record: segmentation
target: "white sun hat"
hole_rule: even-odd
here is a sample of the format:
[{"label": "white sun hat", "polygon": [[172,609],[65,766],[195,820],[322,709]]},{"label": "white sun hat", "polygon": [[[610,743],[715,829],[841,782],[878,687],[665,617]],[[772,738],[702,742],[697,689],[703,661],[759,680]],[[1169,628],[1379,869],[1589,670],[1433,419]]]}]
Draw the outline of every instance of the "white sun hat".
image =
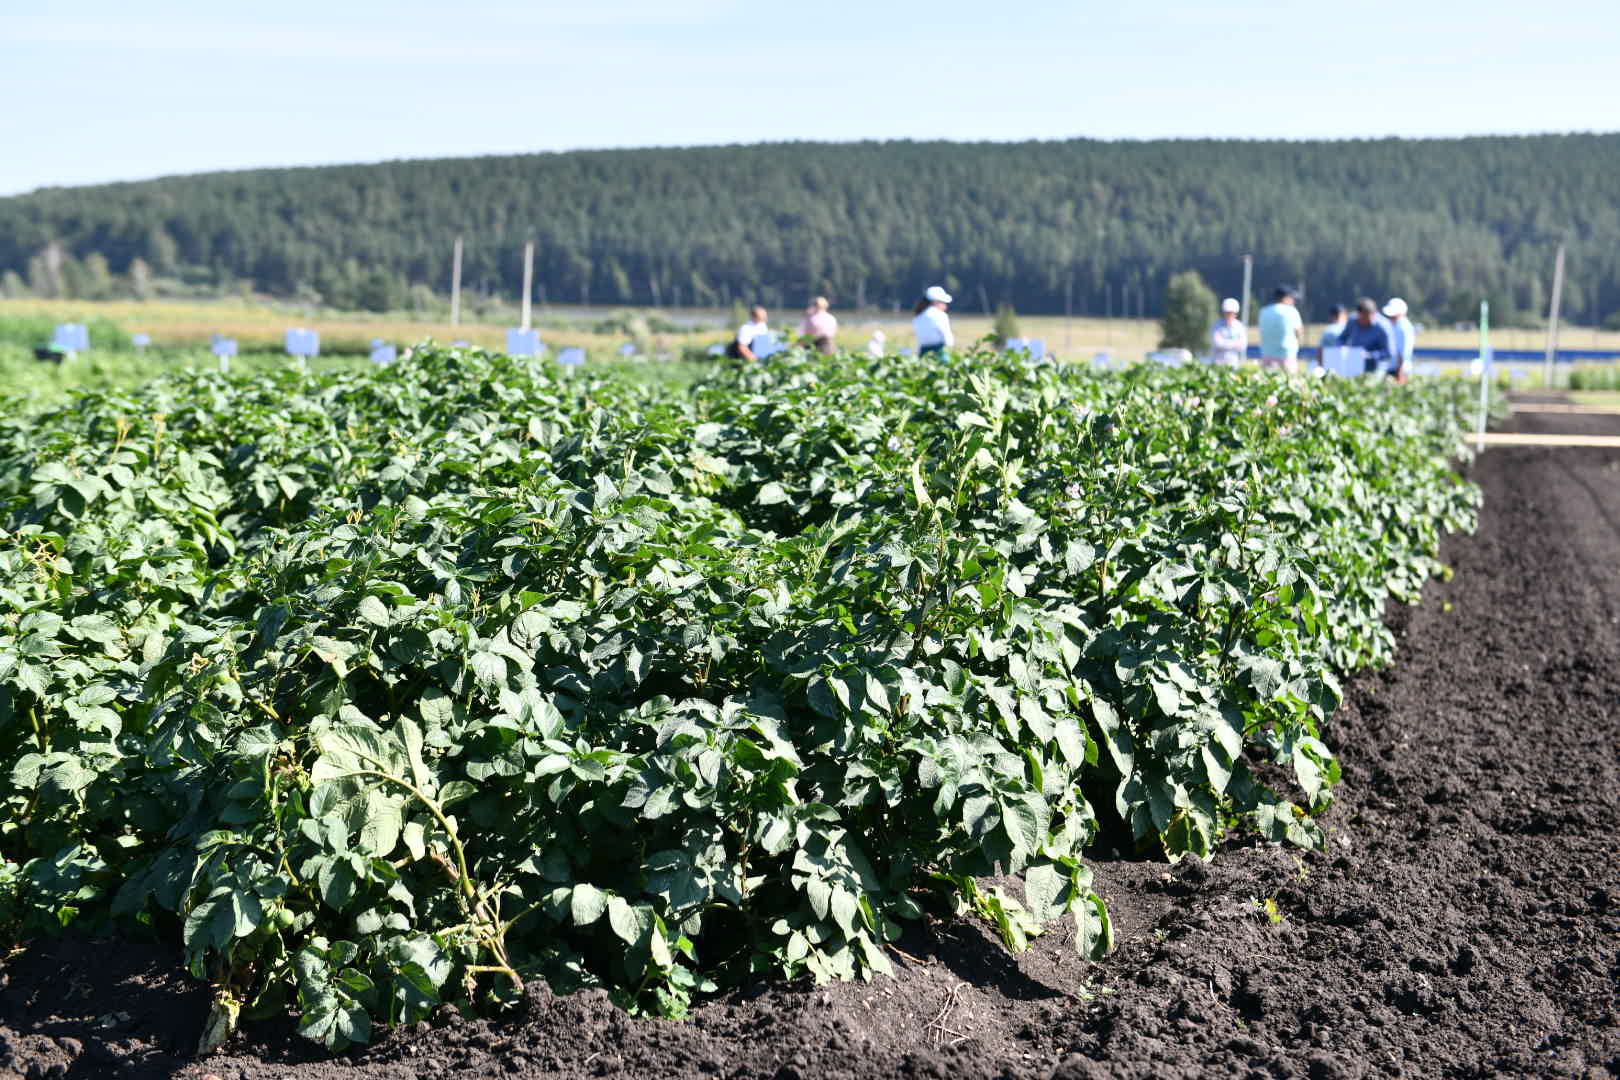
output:
[{"label": "white sun hat", "polygon": [[953,302],[953,297],[940,286],[935,285],[927,288],[925,292],[925,298],[931,302],[940,302],[948,304]]},{"label": "white sun hat", "polygon": [[1383,307],[1382,312],[1385,316],[1393,318],[1399,317],[1405,315],[1408,310],[1408,305],[1402,298],[1396,297],[1390,299],[1387,304]]},{"label": "white sun hat", "polygon": [[1241,310],[1241,306],[1239,302],[1236,298],[1227,298],[1221,302],[1221,312],[1237,312]]}]

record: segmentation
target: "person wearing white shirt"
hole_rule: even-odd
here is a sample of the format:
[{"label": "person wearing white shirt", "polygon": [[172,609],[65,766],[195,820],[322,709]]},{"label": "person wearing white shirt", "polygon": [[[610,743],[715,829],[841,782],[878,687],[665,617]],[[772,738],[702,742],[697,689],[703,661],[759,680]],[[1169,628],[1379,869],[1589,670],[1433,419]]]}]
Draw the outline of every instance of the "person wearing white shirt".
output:
[{"label": "person wearing white shirt", "polygon": [[727,355],[733,358],[753,361],[758,359],[752,348],[755,338],[771,333],[767,322],[767,309],[761,305],[754,305],[750,310],[750,321],[739,327],[733,340],[727,348]]},{"label": "person wearing white shirt", "polygon": [[917,342],[919,356],[940,353],[954,346],[954,338],[946,309],[952,301],[952,296],[941,287],[936,285],[928,287],[913,320],[913,327]]},{"label": "person wearing white shirt", "polygon": [[1392,350],[1396,381],[1403,383],[1409,378],[1415,350],[1416,329],[1408,314],[1408,306],[1402,298],[1396,297],[1390,299],[1381,311],[1389,321],[1392,331]]},{"label": "person wearing white shirt", "polygon": [[879,327],[873,331],[871,337],[866,345],[866,350],[871,357],[882,358],[886,353],[886,333]]},{"label": "person wearing white shirt", "polygon": [[1247,329],[1238,316],[1241,306],[1236,298],[1226,298],[1221,305],[1222,316],[1214,325],[1211,332],[1212,351],[1211,361],[1216,364],[1235,367],[1240,365],[1246,354],[1248,342]]}]

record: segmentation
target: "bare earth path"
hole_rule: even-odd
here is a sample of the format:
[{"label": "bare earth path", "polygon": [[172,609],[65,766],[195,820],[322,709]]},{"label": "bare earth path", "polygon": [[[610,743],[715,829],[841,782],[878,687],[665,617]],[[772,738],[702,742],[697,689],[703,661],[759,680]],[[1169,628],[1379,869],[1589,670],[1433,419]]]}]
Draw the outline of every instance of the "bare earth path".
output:
[{"label": "bare earth path", "polygon": [[[1086,968],[1055,935],[1011,960],[968,923],[906,941],[895,981],[821,988],[771,985],[709,1003],[682,1024],[627,1019],[594,994],[559,1000],[537,989],[523,1015],[491,1021],[448,1017],[336,1062],[322,1059],[282,1027],[258,1028],[201,1064],[188,1059],[206,1001],[164,951],[150,947],[76,941],[38,944],[0,964],[0,1080],[18,1076],[366,1077],[603,1076],[720,1077],[918,1076],[1095,1077],[1620,1076],[1620,450],[1539,447],[1490,449],[1472,468],[1487,497],[1480,535],[1450,540],[1444,554],[1456,577],[1430,585],[1422,607],[1392,613],[1402,643],[1394,669],[1356,678],[1331,733],[1346,771],[1340,802],[1328,817],[1329,851],[1307,855],[1259,846],[1228,848],[1211,865],[1102,862],[1098,875],[1115,915],[1121,948],[1106,964]],[[1513,429],[1620,435],[1620,416],[1538,413],[1514,417]]]}]

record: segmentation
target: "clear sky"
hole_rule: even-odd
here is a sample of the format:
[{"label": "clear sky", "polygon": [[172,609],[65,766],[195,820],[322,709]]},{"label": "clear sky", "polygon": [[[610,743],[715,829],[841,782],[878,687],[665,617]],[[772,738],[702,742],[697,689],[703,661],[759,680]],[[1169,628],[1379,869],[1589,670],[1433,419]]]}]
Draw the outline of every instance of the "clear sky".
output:
[{"label": "clear sky", "polygon": [[771,3],[767,0],[539,0],[529,3],[299,0],[254,5],[194,0],[0,0],[0,69],[7,77],[0,117],[0,191],[233,168],[600,147],[869,138],[1142,138],[1201,135],[1284,138],[1615,130],[1620,126],[1620,7],[1618,0],[1424,0],[1356,5],[1262,0],[1141,0],[1103,5],[1090,0]]}]

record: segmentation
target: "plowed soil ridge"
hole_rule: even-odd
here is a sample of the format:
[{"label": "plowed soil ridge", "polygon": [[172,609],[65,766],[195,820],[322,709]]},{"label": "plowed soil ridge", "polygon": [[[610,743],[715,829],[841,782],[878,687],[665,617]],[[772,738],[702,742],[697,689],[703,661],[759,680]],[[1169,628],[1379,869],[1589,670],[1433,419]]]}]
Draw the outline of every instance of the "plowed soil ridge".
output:
[{"label": "plowed soil ridge", "polygon": [[[682,1024],[629,1018],[596,993],[558,999],[536,986],[519,1014],[490,1020],[446,1015],[339,1059],[326,1059],[282,1025],[254,1028],[202,1063],[189,1060],[207,1000],[170,953],[149,946],[72,940],[38,943],[0,964],[0,1077],[434,1077],[439,1080],[494,1076],[810,1077],[814,1076],[1097,1077],[1620,1077],[1620,495],[1620,451],[1575,448],[1490,449],[1470,469],[1487,496],[1479,535],[1448,540],[1443,553],[1456,575],[1430,585],[1420,606],[1390,613],[1401,644],[1394,668],[1355,678],[1330,733],[1346,771],[1340,800],[1325,820],[1330,840],[1323,854],[1232,844],[1213,863],[1100,862],[1097,878],[1115,916],[1120,949],[1103,965],[1082,965],[1056,932],[1019,957],[1008,957],[972,922],[919,931],[900,944],[895,980],[824,987],[768,984],[705,1004]],[[1546,413],[1516,416],[1510,426],[1523,431],[1620,433],[1620,417]]]}]

